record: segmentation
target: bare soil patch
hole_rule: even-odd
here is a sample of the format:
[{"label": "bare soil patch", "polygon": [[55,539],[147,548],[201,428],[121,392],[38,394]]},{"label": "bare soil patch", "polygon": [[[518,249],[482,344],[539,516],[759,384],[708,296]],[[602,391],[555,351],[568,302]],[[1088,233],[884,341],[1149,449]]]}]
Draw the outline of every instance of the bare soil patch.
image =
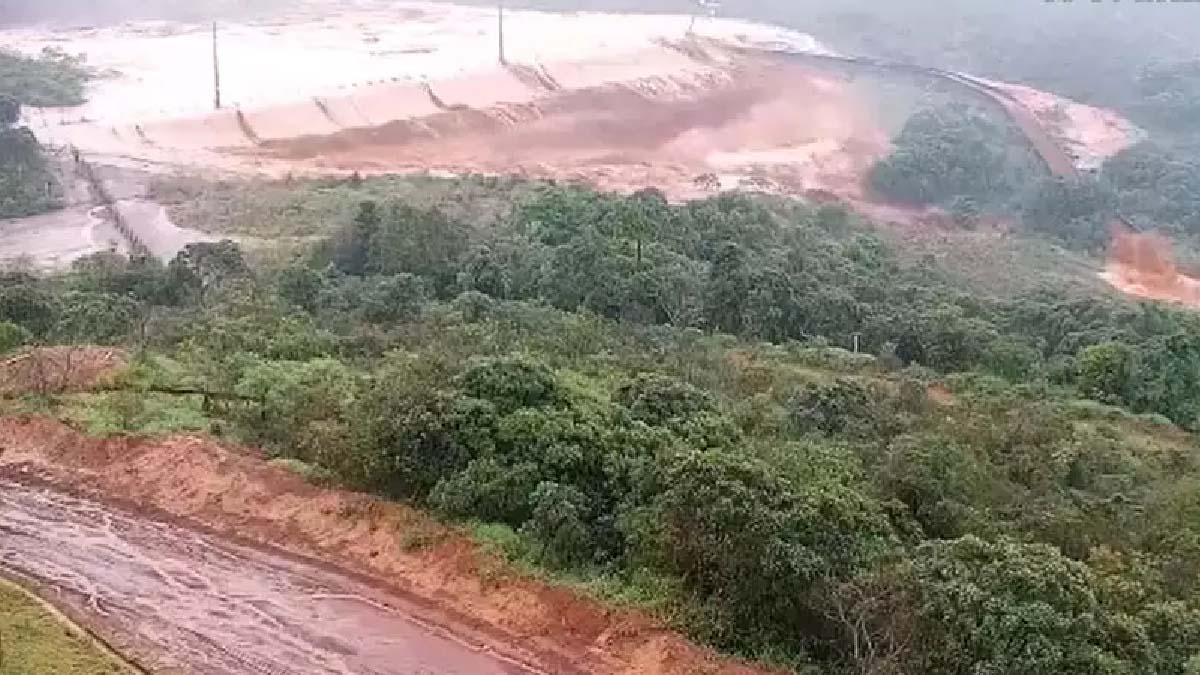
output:
[{"label": "bare soil patch", "polygon": [[84,391],[110,383],[126,364],[127,358],[122,350],[106,347],[60,346],[32,349],[0,361],[0,396],[13,396],[27,393],[46,394],[58,394]]}]

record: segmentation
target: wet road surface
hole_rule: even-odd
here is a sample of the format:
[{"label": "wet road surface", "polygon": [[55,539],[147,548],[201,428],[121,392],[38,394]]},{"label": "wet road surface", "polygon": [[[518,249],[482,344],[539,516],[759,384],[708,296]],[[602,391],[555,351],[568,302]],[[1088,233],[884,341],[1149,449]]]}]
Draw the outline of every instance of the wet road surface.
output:
[{"label": "wet road surface", "polygon": [[352,579],[285,556],[254,549],[43,488],[31,487],[0,480],[0,567],[48,587],[109,632],[154,654],[158,665],[188,673],[211,675],[262,673],[274,675],[345,674],[368,675],[449,674],[494,675],[531,672],[484,649],[468,644],[403,613],[404,601],[375,591]]},{"label": "wet road surface", "polygon": [[0,265],[24,260],[41,270],[67,269],[74,260],[84,256],[105,251],[125,251],[125,243],[121,234],[100,216],[98,208],[85,205],[80,205],[49,213],[17,219],[0,220]]}]

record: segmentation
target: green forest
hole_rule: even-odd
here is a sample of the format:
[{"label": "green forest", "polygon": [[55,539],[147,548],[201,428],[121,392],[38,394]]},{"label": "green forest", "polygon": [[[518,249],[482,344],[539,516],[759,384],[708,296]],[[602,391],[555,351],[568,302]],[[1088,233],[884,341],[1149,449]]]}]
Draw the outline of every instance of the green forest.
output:
[{"label": "green forest", "polygon": [[[472,526],[483,541],[513,562],[653,611],[696,637],[725,650],[812,673],[1193,673],[1200,653],[1200,465],[1192,435],[1200,422],[1200,333],[1194,313],[1051,289],[1004,300],[966,291],[929,265],[905,265],[872,227],[842,210],[732,193],[674,206],[652,189],[624,197],[573,185],[468,177],[448,185],[448,195],[520,194],[486,226],[399,199],[365,200],[320,246],[281,264],[257,265],[232,241],[190,245],[168,264],[103,254],[81,260],[65,276],[0,276],[0,350],[40,344],[125,344],[138,354],[119,391],[61,398],[56,408],[99,433],[201,430],[253,444],[310,476],[412,503]],[[231,394],[233,400],[156,394],[165,386]],[[357,181],[325,181],[308,186],[327,195],[361,189]],[[17,405],[36,410],[52,401],[32,396]]]}]

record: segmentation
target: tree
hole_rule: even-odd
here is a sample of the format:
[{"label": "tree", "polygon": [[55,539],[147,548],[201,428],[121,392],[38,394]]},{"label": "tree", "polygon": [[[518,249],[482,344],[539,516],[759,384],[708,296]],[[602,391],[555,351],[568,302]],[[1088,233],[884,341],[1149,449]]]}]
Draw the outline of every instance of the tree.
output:
[{"label": "tree", "polygon": [[983,114],[965,106],[955,105],[918,112],[910,118],[894,142],[895,151],[870,169],[867,180],[872,189],[887,199],[915,205],[950,204],[968,199],[981,203],[1003,203],[1017,190],[1014,168],[1007,145],[1015,139],[1011,130],[994,122]]},{"label": "tree", "polygon": [[653,239],[658,229],[668,227],[667,222],[672,216],[665,194],[655,188],[645,188],[636,192],[625,200],[619,216],[621,220],[620,229],[624,236],[634,239],[636,248],[636,263],[640,268],[642,261],[643,243],[648,239]]},{"label": "tree", "polygon": [[1132,393],[1131,406],[1141,412],[1154,412],[1164,415],[1181,426],[1194,429],[1200,419],[1200,336],[1190,332],[1158,337],[1142,345],[1136,368],[1136,384]]},{"label": "tree", "polygon": [[280,297],[291,304],[311,313],[316,310],[325,281],[324,277],[310,266],[300,261],[296,261],[282,270],[278,283],[278,292]]},{"label": "tree", "polygon": [[378,324],[389,323],[413,318],[418,315],[431,296],[427,283],[423,278],[408,274],[398,274],[390,276],[372,276],[363,278],[356,286],[361,294],[356,299],[361,309],[362,317],[369,322]]},{"label": "tree", "polygon": [[1101,176],[1102,183],[1114,192],[1121,213],[1134,220],[1149,223],[1156,229],[1185,233],[1200,233],[1200,163],[1186,150],[1144,141],[1112,158],[1103,165]]},{"label": "tree", "polygon": [[41,147],[33,133],[26,127],[13,127],[0,123],[0,218],[20,217],[37,214],[57,208],[61,203],[61,190],[54,174],[47,163]]},{"label": "tree", "polygon": [[743,327],[743,304],[749,290],[750,280],[745,251],[738,244],[730,242],[720,247],[713,262],[707,287],[708,291],[706,314],[713,325],[723,331],[734,334],[740,333]]},{"label": "tree", "polygon": [[185,246],[168,265],[168,272],[172,285],[184,293],[195,295],[201,307],[206,306],[212,292],[231,280],[248,276],[249,270],[243,258],[240,247],[229,239],[214,243],[206,242],[192,243]]},{"label": "tree", "polygon": [[705,413],[716,412],[715,402],[710,394],[675,378],[651,373],[643,373],[617,390],[615,400],[626,407],[633,418],[654,425],[665,425],[673,421],[679,421]]},{"label": "tree", "polygon": [[1131,399],[1134,371],[1134,352],[1128,345],[1118,342],[1109,342],[1088,347],[1081,351],[1077,360],[1079,390],[1081,395],[1102,402],[1119,405],[1127,403]]},{"label": "tree", "polygon": [[539,484],[540,479],[538,467],[532,463],[505,464],[495,457],[479,457],[474,459],[461,471],[445,477],[436,484],[429,496],[429,504],[446,514],[462,518],[475,518],[493,522],[519,525],[528,521],[532,512],[531,497]]},{"label": "tree", "polygon": [[346,274],[359,276],[366,274],[369,270],[372,243],[379,231],[382,221],[382,217],[377,202],[368,200],[360,203],[358,211],[351,224],[338,232],[332,243],[332,262],[336,269]]},{"label": "tree", "polygon": [[356,463],[350,466],[334,467],[339,473],[354,482],[398,499],[423,501],[440,481],[462,471],[472,459],[471,451],[457,441],[456,396],[445,388],[447,382],[439,364],[402,363],[385,367],[369,383],[354,411],[355,451],[348,459]]},{"label": "tree", "polygon": [[[366,267],[369,272],[382,275],[411,274],[430,280],[435,291],[443,295],[455,286],[457,266],[467,252],[468,242],[466,226],[435,209],[420,209],[398,202],[392,202],[373,235],[368,236],[369,228],[364,228],[358,236],[367,237]],[[363,226],[356,221],[356,226]]]},{"label": "tree", "polygon": [[255,403],[241,406],[234,411],[250,432],[249,441],[266,446],[280,454],[311,462],[319,460],[319,449],[310,447],[309,438],[321,424],[332,422],[348,422],[359,393],[359,377],[344,364],[333,359],[324,358],[308,361],[291,361],[255,359],[243,367],[234,388],[237,394],[253,399]]},{"label": "tree", "polygon": [[901,437],[889,444],[883,463],[878,469],[880,483],[887,494],[897,499],[906,506],[913,519],[919,524],[925,537],[942,539],[959,537],[972,532],[978,533],[977,528],[986,525],[986,518],[976,510],[976,503],[984,503],[992,493],[987,467],[981,464],[972,449],[958,446],[946,439],[919,435]]},{"label": "tree", "polygon": [[542,543],[539,553],[542,560],[551,565],[565,568],[586,563],[594,556],[595,547],[588,524],[592,519],[587,495],[576,487],[552,482],[541,482],[529,497],[532,508],[531,515],[520,531]]},{"label": "tree", "polygon": [[880,401],[867,387],[856,381],[846,378],[841,378],[830,384],[810,383],[794,392],[788,401],[789,420],[793,429],[801,433],[816,431],[826,434],[860,434],[869,435],[874,429],[879,415]]},{"label": "tree", "polygon": [[1107,242],[1110,222],[1115,212],[1116,198],[1111,189],[1093,177],[1085,176],[1075,179],[1048,178],[1042,181],[1021,209],[1023,224],[1029,229],[1054,236],[1075,247],[1094,248]]},{"label": "tree", "polygon": [[7,321],[23,328],[36,337],[44,337],[49,334],[57,318],[58,308],[57,298],[37,283],[35,278],[20,274],[0,275],[0,321]]},{"label": "tree", "polygon": [[1038,349],[1024,341],[1010,337],[998,337],[987,347],[987,353],[983,357],[985,364],[990,371],[1014,382],[1026,381],[1038,374],[1042,361],[1042,356]]},{"label": "tree", "polygon": [[70,344],[88,343],[111,344],[129,335],[138,323],[142,308],[133,300],[126,296],[103,293],[71,292],[63,296],[54,332],[56,339]]},{"label": "tree", "polygon": [[0,128],[9,127],[15,125],[19,119],[21,106],[16,99],[6,94],[0,93]]},{"label": "tree", "polygon": [[1195,131],[1195,126],[1200,107],[1196,102],[1200,92],[1200,59],[1191,58],[1186,60],[1152,63],[1144,67],[1137,77],[1138,91],[1143,97],[1138,106],[1145,114],[1158,123],[1174,131]]},{"label": "tree", "polygon": [[466,256],[458,276],[458,283],[462,289],[483,293],[498,299],[509,298],[512,287],[512,276],[507,261],[504,260],[499,246],[482,245],[476,247]]}]

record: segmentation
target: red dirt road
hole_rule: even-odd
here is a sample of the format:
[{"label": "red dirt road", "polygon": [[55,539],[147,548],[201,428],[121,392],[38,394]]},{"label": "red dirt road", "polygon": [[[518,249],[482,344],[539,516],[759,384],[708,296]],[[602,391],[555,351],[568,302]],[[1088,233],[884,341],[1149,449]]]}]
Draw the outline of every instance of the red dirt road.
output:
[{"label": "red dirt road", "polygon": [[[200,437],[94,439],[51,419],[0,417],[0,482],[0,564],[26,571],[64,593],[50,599],[70,601],[71,616],[137,658],[167,654],[183,672],[318,673],[513,672],[514,664],[454,645],[478,645],[549,672],[636,675],[759,675],[768,672],[700,648],[641,613],[607,607],[573,592],[517,576],[455,531],[401,505],[343,491],[317,488],[284,469],[270,466],[249,450]],[[261,669],[230,669],[240,655],[260,660]],[[232,658],[207,642],[205,636],[236,651]],[[295,668],[306,658],[324,669]],[[149,641],[130,635],[145,625]],[[492,670],[452,670],[482,663]],[[141,604],[133,596],[146,592],[151,601]],[[204,629],[198,638],[182,628]],[[121,574],[94,568],[109,564]]]},{"label": "red dirt road", "polygon": [[234,543],[64,493],[0,480],[0,567],[53,592],[53,599],[91,616],[92,622],[132,645],[153,670],[210,675],[261,673],[375,675],[429,673],[496,675],[538,672],[480,645],[467,643],[438,628],[415,619],[403,599],[386,595],[348,577],[289,557]]}]

